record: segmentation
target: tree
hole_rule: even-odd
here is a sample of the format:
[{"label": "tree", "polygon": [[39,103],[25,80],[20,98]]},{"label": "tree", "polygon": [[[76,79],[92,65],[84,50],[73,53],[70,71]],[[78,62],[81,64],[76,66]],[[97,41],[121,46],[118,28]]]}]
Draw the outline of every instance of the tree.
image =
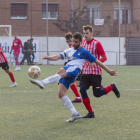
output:
[{"label": "tree", "polygon": [[64,19],[64,20],[59,19],[55,22],[53,24],[55,25],[62,31],[74,33],[74,32],[78,32],[82,33],[83,31],[82,27],[85,25],[89,24],[89,20],[87,18],[85,12],[86,14],[85,10],[86,12],[86,7],[83,7],[81,11],[79,8],[76,8],[73,12],[73,16],[72,18],[70,14],[69,18],[70,17],[68,20]]}]

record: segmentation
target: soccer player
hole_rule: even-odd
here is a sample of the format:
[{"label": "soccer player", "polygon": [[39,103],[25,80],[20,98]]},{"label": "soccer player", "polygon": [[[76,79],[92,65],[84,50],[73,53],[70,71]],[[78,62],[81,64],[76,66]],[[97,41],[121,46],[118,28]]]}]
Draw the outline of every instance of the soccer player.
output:
[{"label": "soccer player", "polygon": [[[83,118],[94,118],[95,116],[94,112],[90,104],[90,100],[88,96],[87,91],[92,83],[93,91],[93,95],[96,97],[100,97],[107,94],[111,91],[113,91],[119,99],[120,95],[119,91],[114,83],[109,86],[105,87],[101,89],[101,84],[102,76],[101,78],[102,72],[100,66],[93,62],[93,63],[88,62],[90,61],[86,61],[83,66],[83,71],[82,76],[80,80],[80,92],[82,97],[83,103],[88,111],[88,113],[85,117],[84,115]],[[92,26],[88,25],[87,26],[83,26],[83,31],[85,39],[82,41],[82,45],[86,50],[90,51],[92,55],[96,57],[99,61],[103,62],[107,60],[107,58],[104,50],[100,42],[96,40],[92,37],[93,33],[93,29]],[[101,59],[100,57],[101,55]]]},{"label": "soccer player", "polygon": [[14,54],[16,65],[16,69],[14,70],[19,71],[21,70],[20,67],[18,59],[20,51],[20,45],[22,48],[22,53],[24,51],[22,43],[20,39],[18,38],[17,37],[18,34],[16,33],[14,33],[14,36],[15,40],[14,38],[13,42],[10,53],[11,55],[13,48],[14,50]]},{"label": "soccer player", "polygon": [[50,61],[55,61],[60,59],[64,59],[66,57],[68,58],[68,62],[67,65],[63,66],[56,74],[47,78],[43,80],[38,80],[30,79],[30,82],[37,85],[38,86],[42,89],[45,88],[45,85],[55,83],[59,81],[58,92],[59,97],[62,101],[66,107],[72,114],[71,118],[68,120],[66,121],[68,122],[72,122],[76,120],[81,118],[81,117],[74,107],[72,103],[68,97],[66,95],[67,91],[69,87],[76,79],[82,69],[82,66],[87,59],[90,63],[96,62],[95,63],[99,65],[108,73],[113,76],[113,75],[117,75],[117,70],[111,70],[109,69],[103,64],[94,57],[89,51],[85,49],[80,45],[82,41],[82,36],[80,33],[76,32],[73,36],[73,47],[65,50],[61,54],[50,56],[43,56],[43,59],[52,60]]},{"label": "soccer player", "polygon": [[9,70],[9,66],[7,60],[7,59],[3,53],[2,48],[1,50],[1,45],[0,47],[0,67],[2,67],[3,71],[4,69],[7,74],[8,74],[10,78],[13,83],[10,87],[13,87],[17,86],[17,82],[16,84],[15,79],[13,73]]},{"label": "soccer player", "polygon": [[[78,103],[82,102],[82,100],[78,91],[77,88],[73,82],[70,86],[71,89],[74,93],[76,97],[72,102],[74,103]],[[68,44],[69,48],[72,48],[73,47],[72,38],[72,34],[69,32],[65,34],[66,43]],[[67,63],[66,61],[65,64]],[[75,79],[78,80],[80,79]]]}]

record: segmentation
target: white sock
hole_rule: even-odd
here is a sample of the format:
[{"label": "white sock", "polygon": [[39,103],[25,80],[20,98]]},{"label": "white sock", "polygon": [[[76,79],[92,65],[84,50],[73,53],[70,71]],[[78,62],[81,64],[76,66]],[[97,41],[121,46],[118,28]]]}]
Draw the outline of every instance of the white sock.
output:
[{"label": "white sock", "polygon": [[66,107],[66,108],[70,110],[72,114],[77,115],[78,115],[78,113],[75,109],[72,103],[69,98],[65,95],[65,97],[64,95],[61,99]]},{"label": "white sock", "polygon": [[18,67],[18,65],[16,65],[16,70]]},{"label": "white sock", "polygon": [[58,82],[61,78],[62,77],[58,74],[56,74],[54,75],[49,77],[43,80],[42,81],[43,85],[52,84]]}]

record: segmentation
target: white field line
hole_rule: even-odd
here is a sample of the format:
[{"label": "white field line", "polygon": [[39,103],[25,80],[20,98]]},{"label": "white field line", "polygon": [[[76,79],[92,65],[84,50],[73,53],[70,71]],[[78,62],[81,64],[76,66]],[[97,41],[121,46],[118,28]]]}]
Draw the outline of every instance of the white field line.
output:
[{"label": "white field line", "polygon": [[135,90],[138,90],[139,92],[140,89],[122,89],[125,90],[133,90],[131,91]]},{"label": "white field line", "polygon": [[[38,90],[40,91],[10,91],[13,92],[45,92],[42,90]],[[51,92],[55,90],[44,90],[47,92],[51,91]],[[0,90],[0,92],[1,92],[1,91]]]}]

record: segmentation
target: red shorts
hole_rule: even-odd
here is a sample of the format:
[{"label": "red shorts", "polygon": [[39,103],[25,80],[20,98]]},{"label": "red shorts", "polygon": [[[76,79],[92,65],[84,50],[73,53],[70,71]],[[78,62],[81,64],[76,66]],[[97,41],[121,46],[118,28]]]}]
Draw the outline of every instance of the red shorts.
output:
[{"label": "red shorts", "polygon": [[20,52],[21,51],[14,51],[14,57],[18,57]]}]

